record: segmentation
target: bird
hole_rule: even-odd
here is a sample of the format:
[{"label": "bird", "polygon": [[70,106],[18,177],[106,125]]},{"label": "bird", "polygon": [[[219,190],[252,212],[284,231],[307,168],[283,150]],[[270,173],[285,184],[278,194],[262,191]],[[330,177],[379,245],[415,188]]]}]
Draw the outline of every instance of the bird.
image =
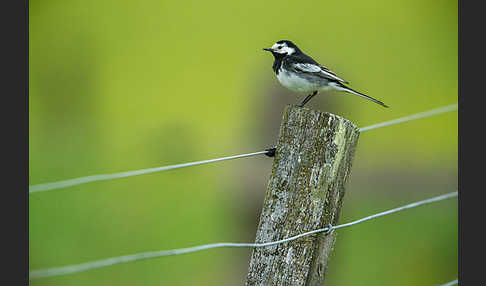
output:
[{"label": "bird", "polygon": [[303,101],[298,106],[302,107],[321,91],[326,91],[335,90],[354,94],[374,102],[384,107],[388,107],[386,104],[376,99],[352,89],[345,85],[350,83],[335,75],[336,74],[326,67],[321,65],[312,58],[301,51],[292,41],[286,40],[279,40],[270,48],[263,48],[263,50],[271,52],[274,55],[273,70],[276,75],[279,82],[288,89],[298,93],[305,94],[309,93]]}]

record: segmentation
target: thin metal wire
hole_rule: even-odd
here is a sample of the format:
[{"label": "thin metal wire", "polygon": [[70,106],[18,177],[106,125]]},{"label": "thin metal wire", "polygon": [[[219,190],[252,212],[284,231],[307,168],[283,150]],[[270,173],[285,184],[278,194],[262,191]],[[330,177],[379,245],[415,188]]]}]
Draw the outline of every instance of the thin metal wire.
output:
[{"label": "thin metal wire", "polygon": [[449,283],[442,284],[438,286],[450,286],[458,284],[458,279],[456,279],[456,280],[448,282]]},{"label": "thin metal wire", "polygon": [[186,248],[177,249],[162,251],[147,252],[130,255],[115,257],[73,265],[36,270],[30,271],[29,276],[30,280],[39,278],[56,276],[76,273],[117,264],[152,258],[190,253],[209,249],[227,247],[265,247],[279,244],[291,241],[296,240],[302,237],[318,233],[326,232],[331,229],[337,229],[347,227],[354,225],[383,216],[402,211],[408,209],[459,196],[457,191],[424,200],[412,203],[396,208],[365,217],[358,220],[336,226],[329,226],[325,228],[317,229],[284,239],[276,241],[263,243],[230,243],[226,242],[209,244]]},{"label": "thin metal wire", "polygon": [[67,187],[77,185],[83,184],[96,181],[101,181],[133,176],[169,170],[199,165],[203,164],[216,162],[240,158],[253,156],[267,153],[270,152],[266,150],[264,151],[219,158],[201,161],[179,164],[175,165],[151,168],[117,173],[109,174],[105,174],[95,175],[83,177],[50,183],[40,184],[29,186],[29,194]]},{"label": "thin metal wire", "polygon": [[458,109],[458,104],[453,104],[455,105],[451,105],[438,108],[420,113],[415,114],[396,119],[389,121],[384,122],[377,124],[371,125],[366,127],[360,128],[360,132],[364,132],[370,130],[387,126],[393,125],[410,121],[427,117],[453,111]]},{"label": "thin metal wire", "polygon": [[[214,159],[167,166],[131,171],[109,174],[94,175],[49,183],[39,184],[29,186],[29,195],[34,193],[47,191],[77,185],[88,183],[96,181],[101,181],[133,176],[181,168],[216,162],[221,161],[265,154],[269,154],[269,150],[257,152]],[[455,104],[412,115],[381,123],[365,127],[358,129],[362,132],[378,128],[401,123],[431,116],[455,110],[459,107]]]}]

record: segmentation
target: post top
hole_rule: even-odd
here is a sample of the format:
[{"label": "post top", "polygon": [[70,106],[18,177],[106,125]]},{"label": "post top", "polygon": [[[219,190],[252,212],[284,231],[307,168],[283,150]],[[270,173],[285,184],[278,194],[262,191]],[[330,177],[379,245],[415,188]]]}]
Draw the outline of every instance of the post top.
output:
[{"label": "post top", "polygon": [[356,132],[360,133],[359,128],[350,120],[338,115],[329,112],[318,110],[313,109],[306,107],[301,107],[297,105],[292,105],[290,104],[286,106],[284,112],[284,116],[288,116],[292,114],[299,116],[306,116],[308,115],[312,117],[324,118],[330,120],[336,120],[342,122],[349,127],[355,129]]}]

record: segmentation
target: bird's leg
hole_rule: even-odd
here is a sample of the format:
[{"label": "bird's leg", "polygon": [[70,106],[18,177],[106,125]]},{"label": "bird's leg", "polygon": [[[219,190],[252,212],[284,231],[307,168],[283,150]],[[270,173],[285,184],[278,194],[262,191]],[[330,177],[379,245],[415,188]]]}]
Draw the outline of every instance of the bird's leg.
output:
[{"label": "bird's leg", "polygon": [[299,107],[303,107],[308,101],[318,93],[318,91],[314,91],[313,93],[308,95],[300,104]]}]

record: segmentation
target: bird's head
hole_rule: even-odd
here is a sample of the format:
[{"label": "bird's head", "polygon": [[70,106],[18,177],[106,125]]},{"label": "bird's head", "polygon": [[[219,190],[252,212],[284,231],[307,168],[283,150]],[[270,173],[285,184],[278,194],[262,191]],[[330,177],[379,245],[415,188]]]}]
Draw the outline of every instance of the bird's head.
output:
[{"label": "bird's head", "polygon": [[270,48],[264,48],[263,50],[271,52],[275,57],[282,57],[287,55],[291,55],[297,53],[301,53],[300,49],[292,42],[287,40],[281,40],[277,42]]}]

